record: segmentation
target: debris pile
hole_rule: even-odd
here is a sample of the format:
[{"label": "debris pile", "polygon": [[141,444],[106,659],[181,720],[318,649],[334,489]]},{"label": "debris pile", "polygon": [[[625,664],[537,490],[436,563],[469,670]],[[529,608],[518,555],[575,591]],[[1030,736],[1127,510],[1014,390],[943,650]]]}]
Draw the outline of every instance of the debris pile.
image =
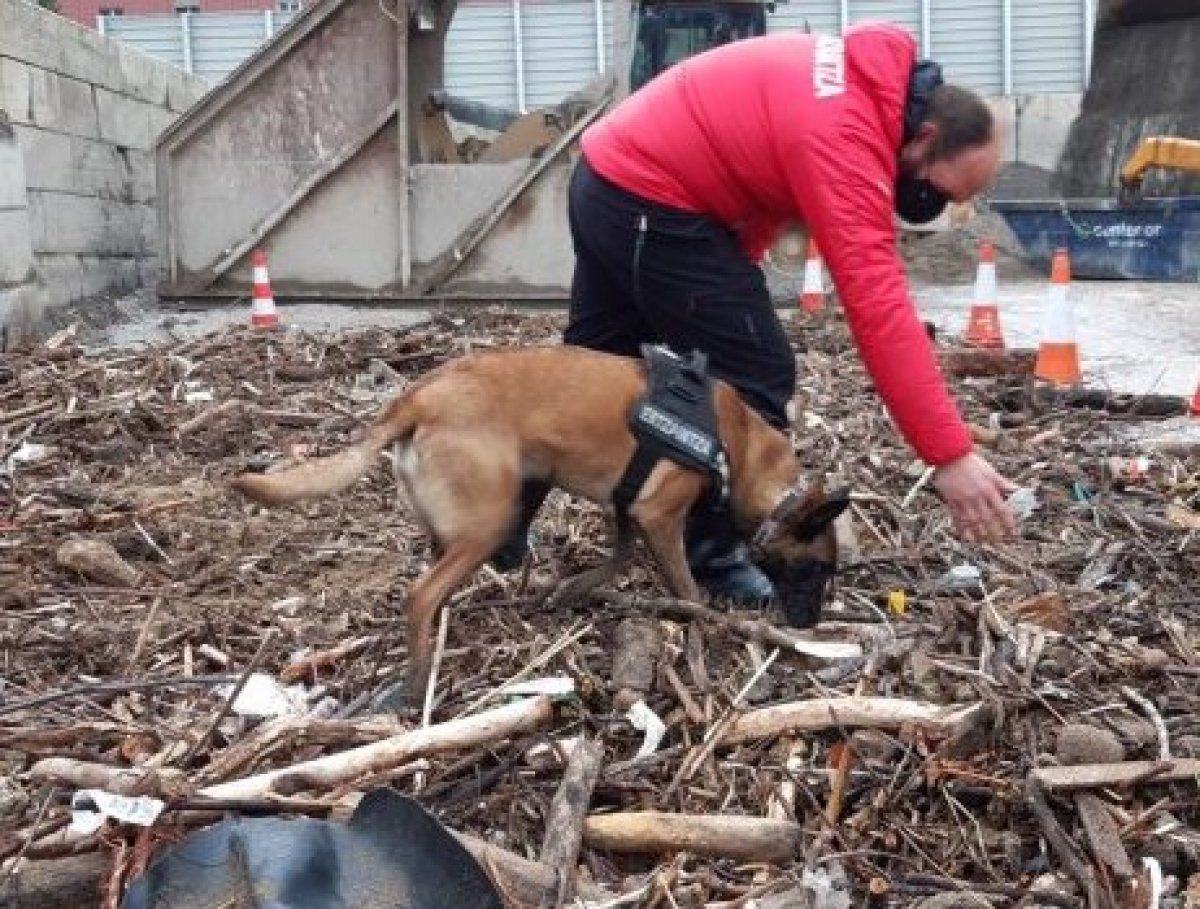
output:
[{"label": "debris pile", "polygon": [[804,634],[771,623],[773,615],[713,610],[667,598],[644,557],[587,604],[552,610],[545,603],[557,583],[607,555],[602,510],[555,494],[536,525],[535,559],[512,575],[484,569],[452,601],[441,631],[435,685],[422,716],[397,715],[383,707],[405,663],[403,592],[430,556],[384,466],[339,498],[267,512],[227,493],[229,476],[339,449],[401,387],[449,358],[485,348],[556,341],[561,318],[485,309],[438,316],[409,330],[321,333],[231,331],[168,347],[84,355],[68,333],[0,363],[0,894],[33,893],[69,861],[104,905],[119,906],[123,889],[192,830],[232,815],[306,816],[344,822],[369,792],[390,786],[414,798],[468,848],[508,905],[747,906],[1197,906],[1200,898],[1200,456],[1185,452],[1144,457],[1120,430],[1142,419],[1136,402],[1046,394],[1031,385],[1028,357],[988,370],[947,348],[947,363],[981,447],[1021,488],[1022,540],[981,549],[958,542],[920,464],[900,441],[864,377],[843,322],[833,313],[790,323],[802,364],[793,435],[805,468],[854,489],[854,504],[841,526],[843,566],[822,626]]},{"label": "debris pile", "polygon": [[994,243],[997,255],[996,260],[998,277],[1004,282],[1030,280],[1039,276],[1039,272],[1023,260],[1023,250],[1018,240],[1000,216],[985,209],[971,212],[964,224],[952,224],[943,230],[932,231],[906,230],[899,234],[899,247],[910,281],[928,284],[947,284],[968,282],[973,279],[980,241],[986,239]]}]

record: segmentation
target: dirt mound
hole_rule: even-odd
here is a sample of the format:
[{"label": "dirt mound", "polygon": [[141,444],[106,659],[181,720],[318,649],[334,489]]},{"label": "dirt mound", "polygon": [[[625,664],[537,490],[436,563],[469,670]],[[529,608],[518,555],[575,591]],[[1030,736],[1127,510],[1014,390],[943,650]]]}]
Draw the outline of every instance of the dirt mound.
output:
[{"label": "dirt mound", "polygon": [[1006,200],[1025,200],[1046,199],[1058,196],[1056,178],[1054,172],[1045,168],[1022,162],[1009,162],[1002,167],[990,194],[990,198]]},{"label": "dirt mound", "polygon": [[1025,280],[1036,276],[1037,272],[1021,260],[1019,243],[1000,216],[990,212],[982,212],[974,216],[966,225],[937,232],[906,231],[901,234],[899,244],[910,280],[918,283],[939,284],[970,282],[975,278],[978,258],[978,244],[984,237],[992,239],[996,247],[998,277],[1002,280]]}]

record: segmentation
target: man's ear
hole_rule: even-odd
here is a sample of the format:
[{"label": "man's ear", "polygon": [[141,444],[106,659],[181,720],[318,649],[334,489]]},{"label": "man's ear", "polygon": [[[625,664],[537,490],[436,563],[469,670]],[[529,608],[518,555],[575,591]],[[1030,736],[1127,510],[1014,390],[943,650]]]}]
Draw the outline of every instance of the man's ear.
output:
[{"label": "man's ear", "polygon": [[786,521],[787,528],[794,537],[805,542],[811,541],[828,528],[833,521],[844,512],[850,504],[850,489],[840,488],[827,496],[819,485],[810,494],[804,503],[789,516]]},{"label": "man's ear", "polygon": [[915,134],[901,149],[900,155],[901,171],[904,176],[920,178],[924,176],[923,172],[932,157],[933,149],[936,143],[940,130],[936,123],[926,120],[919,125]]}]

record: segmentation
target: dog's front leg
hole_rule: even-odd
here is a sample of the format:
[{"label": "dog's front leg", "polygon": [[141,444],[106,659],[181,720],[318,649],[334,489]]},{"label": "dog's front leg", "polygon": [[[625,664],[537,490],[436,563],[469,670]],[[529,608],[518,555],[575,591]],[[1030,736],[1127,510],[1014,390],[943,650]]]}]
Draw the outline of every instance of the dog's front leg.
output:
[{"label": "dog's front leg", "polygon": [[679,472],[655,489],[652,495],[640,498],[630,509],[631,515],[638,525],[664,576],[671,593],[681,599],[697,603],[703,602],[703,595],[687,563],[684,535],[687,515],[702,489],[699,479],[693,475]]},{"label": "dog's front leg", "polygon": [[612,555],[601,565],[582,572],[566,580],[549,596],[548,605],[552,608],[558,608],[580,600],[597,587],[608,582],[628,560],[633,550],[633,530],[628,516],[617,515]]}]

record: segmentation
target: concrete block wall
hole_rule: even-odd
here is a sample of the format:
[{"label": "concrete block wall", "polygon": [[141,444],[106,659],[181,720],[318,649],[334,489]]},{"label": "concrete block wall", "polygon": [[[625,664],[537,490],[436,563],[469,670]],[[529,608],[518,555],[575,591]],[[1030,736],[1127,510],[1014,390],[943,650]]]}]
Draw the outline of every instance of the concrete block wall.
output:
[{"label": "concrete block wall", "polygon": [[40,316],[40,309],[133,289],[156,275],[154,141],[164,128],[204,93],[207,85],[173,66],[148,57],[22,0],[0,0],[0,185],[0,323],[27,327]]},{"label": "concrete block wall", "polygon": [[1051,171],[1055,170],[1065,147],[1072,124],[1079,114],[1082,94],[1078,93],[1047,93],[1047,94],[1003,96],[988,99],[994,114],[1005,127],[1005,145],[1002,153],[1004,161],[1027,164]]}]

